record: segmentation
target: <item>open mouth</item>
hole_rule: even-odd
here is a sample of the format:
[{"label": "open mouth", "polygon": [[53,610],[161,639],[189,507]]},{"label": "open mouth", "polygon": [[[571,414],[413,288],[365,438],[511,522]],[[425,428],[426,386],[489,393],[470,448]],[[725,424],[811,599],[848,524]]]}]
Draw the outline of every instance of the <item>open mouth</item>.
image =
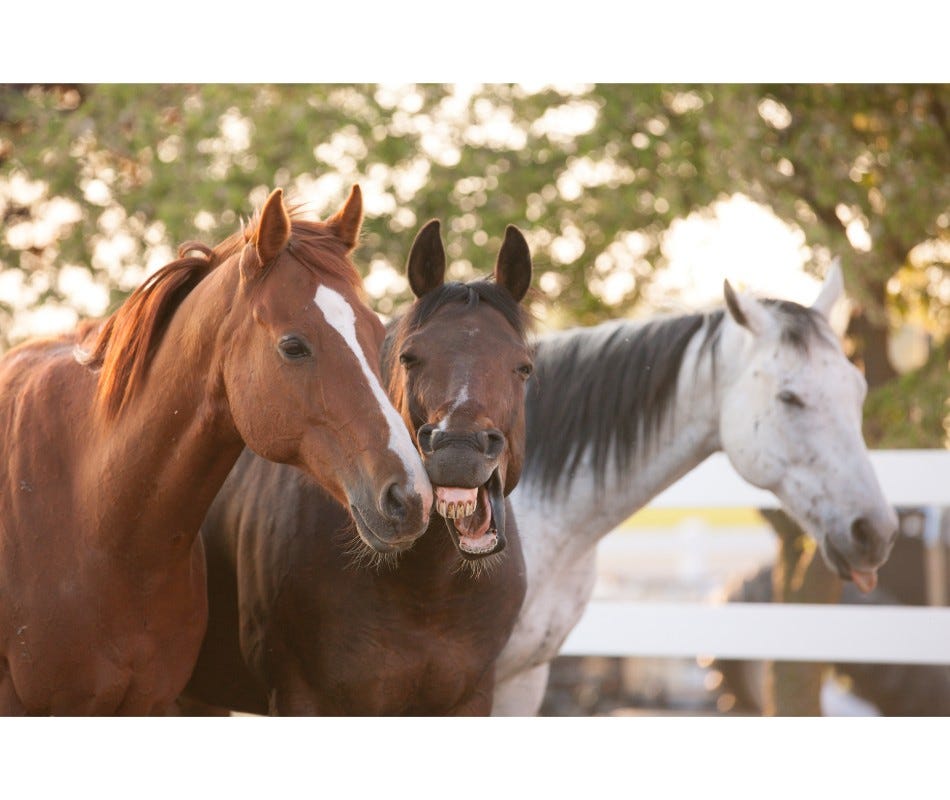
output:
[{"label": "open mouth", "polygon": [[830,540],[826,539],[825,544],[825,551],[834,569],[843,580],[852,580],[862,593],[866,594],[872,591],[877,585],[878,577],[875,569],[859,570],[851,566],[843,555],[837,549]]},{"label": "open mouth", "polygon": [[463,556],[470,559],[485,557],[501,551],[505,545],[505,517],[503,488],[496,469],[484,485],[474,488],[446,487],[434,486],[436,512],[443,517],[456,547]]}]

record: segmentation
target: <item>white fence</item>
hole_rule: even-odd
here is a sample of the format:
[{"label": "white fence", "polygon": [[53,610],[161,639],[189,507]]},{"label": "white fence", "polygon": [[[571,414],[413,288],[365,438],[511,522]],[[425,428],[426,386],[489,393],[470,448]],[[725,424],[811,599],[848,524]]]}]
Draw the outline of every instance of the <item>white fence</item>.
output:
[{"label": "white fence", "polygon": [[[662,656],[716,656],[726,658],[846,662],[920,663],[950,663],[950,608],[757,604],[641,603],[592,602],[560,651],[562,655]],[[935,545],[938,535],[938,509],[950,506],[950,451],[897,450],[871,452],[872,462],[887,498],[894,506],[926,508],[924,541]],[[779,505],[773,495],[750,486],[739,478],[724,455],[718,453],[656,498],[651,506],[671,508],[749,507],[771,508]]]}]

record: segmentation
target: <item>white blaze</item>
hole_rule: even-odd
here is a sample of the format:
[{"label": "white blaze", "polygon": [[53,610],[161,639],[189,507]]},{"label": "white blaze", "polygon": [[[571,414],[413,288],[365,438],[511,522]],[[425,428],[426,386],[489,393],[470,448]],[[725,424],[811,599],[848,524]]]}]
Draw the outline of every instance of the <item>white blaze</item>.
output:
[{"label": "white blaze", "polygon": [[462,404],[468,400],[468,385],[466,384],[462,386],[462,387],[455,401],[450,409],[436,427],[440,430],[446,430],[449,420],[452,415]]},{"label": "white blaze", "polygon": [[343,296],[333,290],[321,285],[315,294],[314,301],[330,325],[339,333],[355,356],[389,426],[389,449],[400,458],[407,472],[412,478],[415,490],[424,497],[428,491],[429,483],[403,421],[389,400],[367,360],[357,338],[355,327],[355,313]]}]

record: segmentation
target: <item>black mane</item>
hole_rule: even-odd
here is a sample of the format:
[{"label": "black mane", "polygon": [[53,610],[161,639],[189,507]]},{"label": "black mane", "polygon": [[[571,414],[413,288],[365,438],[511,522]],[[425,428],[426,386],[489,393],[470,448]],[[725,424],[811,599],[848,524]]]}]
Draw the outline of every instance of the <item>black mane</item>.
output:
[{"label": "black mane", "polygon": [[405,317],[406,332],[410,332],[420,327],[439,309],[451,303],[460,303],[471,309],[482,301],[500,312],[523,339],[528,329],[528,315],[507,289],[491,281],[485,280],[477,280],[469,283],[449,282],[427,293],[415,303]]},{"label": "black mane", "polygon": [[[542,337],[537,343],[534,374],[529,384],[526,404],[527,454],[522,481],[539,485],[543,492],[552,492],[573,476],[587,447],[591,448],[594,482],[603,488],[609,462],[622,473],[636,455],[650,450],[672,410],[685,350],[695,336],[702,335],[701,350],[710,349],[714,376],[725,310],[660,318],[641,323],[616,321],[589,328],[579,328]],[[761,301],[782,323],[782,341],[798,350],[807,350],[810,342],[834,337],[817,313],[794,302],[766,299]]]}]

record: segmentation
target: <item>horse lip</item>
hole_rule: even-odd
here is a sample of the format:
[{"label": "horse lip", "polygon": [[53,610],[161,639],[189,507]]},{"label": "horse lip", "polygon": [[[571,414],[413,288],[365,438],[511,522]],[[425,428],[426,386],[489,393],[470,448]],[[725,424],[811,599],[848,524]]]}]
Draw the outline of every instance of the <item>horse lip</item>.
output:
[{"label": "horse lip", "polygon": [[497,467],[492,473],[486,485],[489,496],[492,518],[499,540],[499,545],[496,552],[502,549],[506,543],[506,517],[504,487]]},{"label": "horse lip", "polygon": [[358,533],[365,543],[375,551],[382,554],[386,554],[400,552],[405,550],[414,543],[415,537],[406,541],[394,542],[386,541],[376,534],[365,518],[358,506],[351,504],[350,511],[356,525]]},{"label": "horse lip", "polygon": [[838,550],[830,539],[826,537],[824,552],[826,556],[826,560],[831,562],[831,565],[841,579],[848,581],[852,581],[851,568],[845,556]]}]

